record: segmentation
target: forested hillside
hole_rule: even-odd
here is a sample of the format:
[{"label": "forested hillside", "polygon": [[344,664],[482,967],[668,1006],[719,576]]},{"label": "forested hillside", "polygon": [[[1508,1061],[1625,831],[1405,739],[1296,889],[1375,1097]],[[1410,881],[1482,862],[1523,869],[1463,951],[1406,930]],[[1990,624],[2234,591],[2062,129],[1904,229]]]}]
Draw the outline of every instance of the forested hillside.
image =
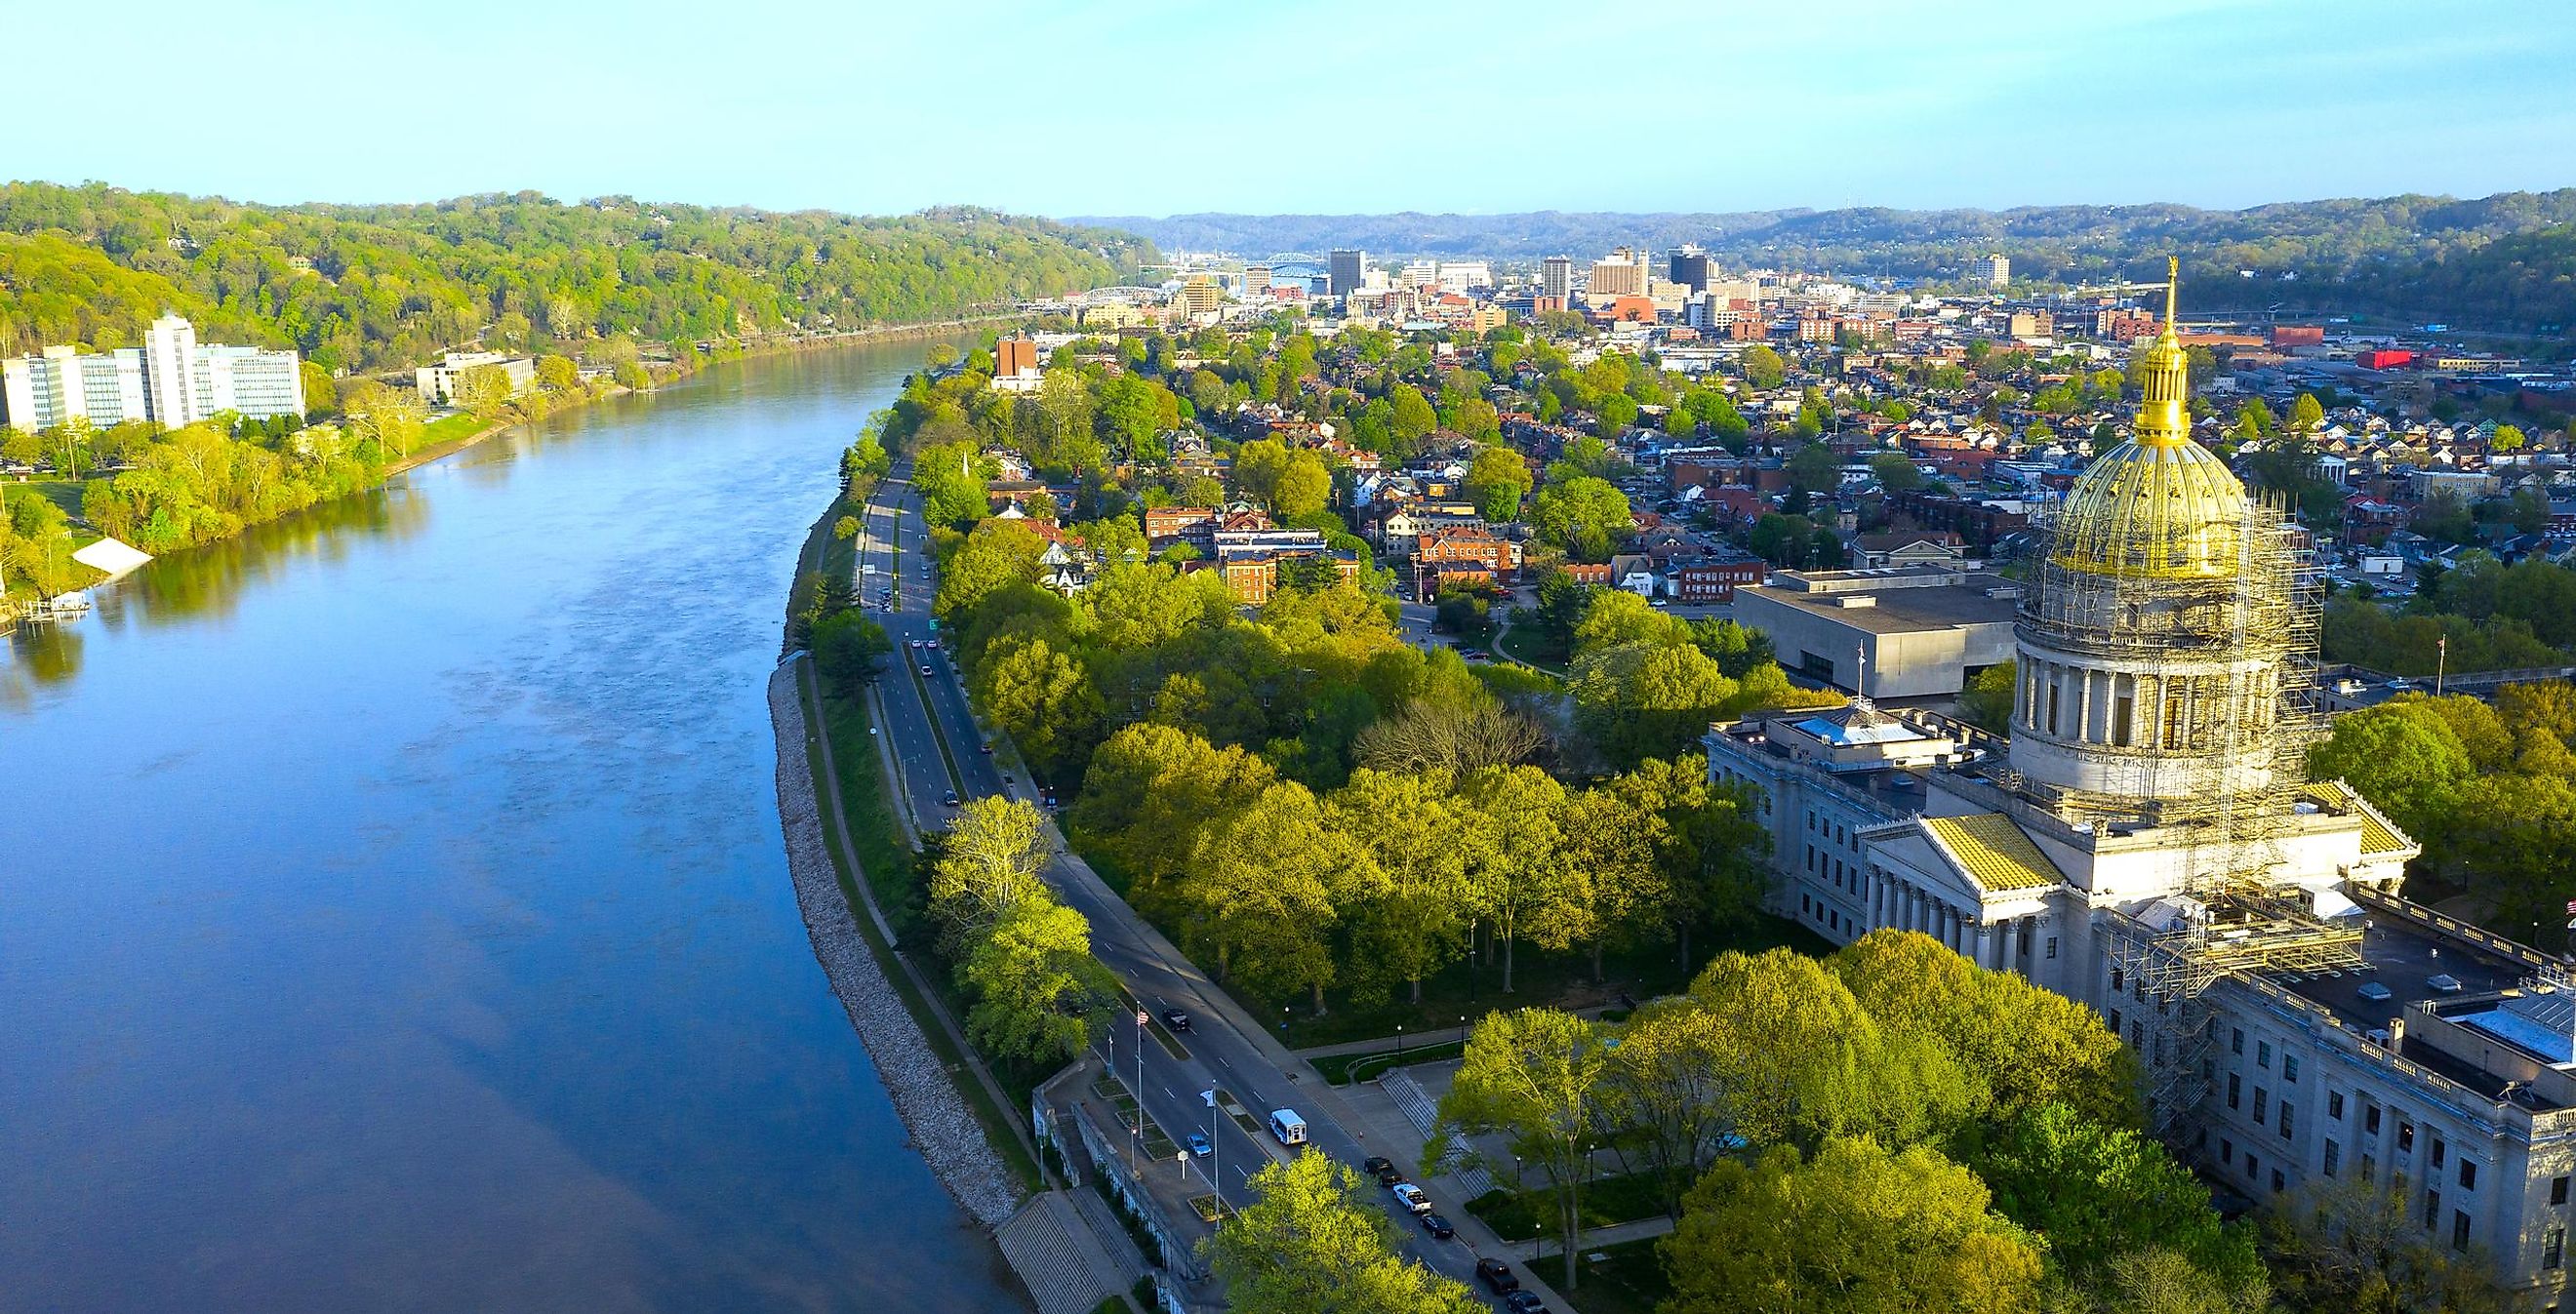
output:
[{"label": "forested hillside", "polygon": [[2207,288],[2206,310],[2236,298],[2245,309],[2282,306],[2443,318],[2514,330],[2576,323],[2576,188],[2464,200],[2420,195],[2279,203],[2231,211],[2172,205],[2023,207],[1999,211],[1858,209],[1636,214],[1546,212],[1487,216],[1414,214],[1253,216],[1212,214],[1084,220],[1138,233],[1168,248],[1233,250],[1251,257],[1352,245],[1380,255],[1484,255],[1533,259],[1560,252],[1587,259],[1622,243],[1660,249],[1696,242],[1730,263],[1902,277],[1953,278],[1973,256],[1995,250],[2011,255],[2017,277],[2070,281],[2160,277],[2166,254],[2183,258],[2186,279]]},{"label": "forested hillside", "polygon": [[612,197],[570,205],[531,193],[469,197],[422,205],[254,205],[104,187],[19,183],[0,187],[0,355],[76,341],[103,348],[133,344],[163,307],[191,316],[205,339],[296,347],[325,368],[378,369],[412,364],[463,342],[524,349],[541,340],[577,341],[595,336],[695,340],[795,328],[816,329],[939,318],[991,303],[1115,282],[1153,249],[1128,235],[957,207],[892,218],[669,205]]}]

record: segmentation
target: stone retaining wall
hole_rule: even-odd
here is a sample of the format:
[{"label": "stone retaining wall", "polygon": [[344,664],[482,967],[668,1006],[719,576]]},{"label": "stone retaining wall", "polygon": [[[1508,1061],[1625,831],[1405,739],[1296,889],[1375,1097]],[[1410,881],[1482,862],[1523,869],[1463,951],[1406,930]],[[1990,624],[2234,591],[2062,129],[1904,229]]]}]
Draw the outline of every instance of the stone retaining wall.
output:
[{"label": "stone retaining wall", "polygon": [[890,984],[862,935],[837,879],[826,842],[806,747],[806,722],[797,684],[797,664],[782,665],[771,677],[769,699],[777,741],[777,788],[790,872],[816,954],[918,1149],[946,1190],[986,1227],[998,1225],[1018,1207],[1022,1194],[917,1023]]}]

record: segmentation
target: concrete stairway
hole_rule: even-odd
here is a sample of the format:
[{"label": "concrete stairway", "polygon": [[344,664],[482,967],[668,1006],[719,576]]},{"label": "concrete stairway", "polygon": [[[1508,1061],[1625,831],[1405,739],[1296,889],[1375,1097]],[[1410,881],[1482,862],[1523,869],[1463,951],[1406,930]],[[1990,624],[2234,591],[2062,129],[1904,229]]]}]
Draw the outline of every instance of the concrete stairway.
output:
[{"label": "concrete stairway", "polygon": [[[1376,1080],[1419,1133],[1428,1139],[1437,1123],[1437,1105],[1410,1075],[1395,1069]],[[1446,1175],[1459,1187],[1464,1199],[1472,1199],[1494,1189],[1496,1184],[1482,1166],[1473,1162],[1462,1138],[1453,1132],[1448,1139],[1448,1150],[1437,1163],[1424,1165],[1425,1172]]]},{"label": "concrete stairway", "polygon": [[1104,1300],[1127,1290],[1133,1278],[1122,1279],[1122,1268],[1086,1222],[1078,1206],[1066,1192],[1056,1191],[1035,1195],[995,1229],[994,1235],[1004,1257],[1032,1294],[1039,1314],[1089,1314]]}]

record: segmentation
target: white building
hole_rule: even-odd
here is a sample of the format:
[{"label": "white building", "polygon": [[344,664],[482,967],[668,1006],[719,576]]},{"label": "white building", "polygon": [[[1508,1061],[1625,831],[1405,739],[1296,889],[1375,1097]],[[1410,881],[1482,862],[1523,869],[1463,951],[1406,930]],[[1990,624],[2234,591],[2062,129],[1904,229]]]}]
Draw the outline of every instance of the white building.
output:
[{"label": "white building", "polygon": [[456,381],[465,373],[481,367],[497,367],[508,377],[514,395],[524,393],[534,382],[535,362],[529,357],[515,357],[488,351],[466,352],[448,351],[438,364],[415,368],[415,386],[424,403],[436,405],[453,405]]},{"label": "white building", "polygon": [[2137,1056],[2155,1131],[2203,1170],[2258,1203],[2333,1183],[2393,1192],[2431,1244],[2483,1261],[2553,1311],[2563,1290],[2576,1137],[2576,983],[2548,956],[2407,902],[2398,893],[2419,846],[2343,783],[2304,778],[2306,658],[2314,615],[2295,538],[2188,434],[2186,367],[2168,312],[2167,330],[2150,349],[2137,435],[2080,478],[2035,559],[2016,631],[2016,697],[2008,745],[1879,711],[1862,699],[1840,715],[1791,714],[1716,725],[1706,740],[1711,780],[1748,786],[1775,841],[1773,905],[1837,943],[1886,927],[1927,933],[1985,968],[2011,971],[2094,1008]]},{"label": "white building", "polygon": [[297,352],[198,343],[192,323],[181,317],[165,314],[148,328],[144,347],[85,354],[70,346],[48,347],[42,354],[0,361],[0,424],[28,430],[46,430],[80,417],[99,427],[146,420],[174,429],[229,411],[254,420],[305,413],[300,357]]}]

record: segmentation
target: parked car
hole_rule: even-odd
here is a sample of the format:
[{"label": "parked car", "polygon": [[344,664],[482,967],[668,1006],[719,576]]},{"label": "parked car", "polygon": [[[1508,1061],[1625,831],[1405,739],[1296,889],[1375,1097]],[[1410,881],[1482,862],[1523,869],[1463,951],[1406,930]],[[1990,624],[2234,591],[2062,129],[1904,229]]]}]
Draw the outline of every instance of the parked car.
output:
[{"label": "parked car", "polygon": [[1427,1195],[1419,1187],[1409,1183],[1398,1183],[1392,1190],[1397,1202],[1408,1211],[1417,1215],[1431,1213],[1433,1206]]},{"label": "parked car", "polygon": [[1519,1280],[1505,1261],[1491,1256],[1479,1259],[1475,1269],[1476,1277],[1490,1290],[1499,1296],[1518,1290],[1520,1286]]},{"label": "parked car", "polygon": [[1444,1240],[1453,1238],[1455,1234],[1455,1227],[1440,1214],[1433,1212],[1421,1215],[1421,1222],[1425,1230],[1434,1238]]},{"label": "parked car", "polygon": [[1190,1152],[1196,1157],[1208,1157],[1212,1152],[1212,1145],[1204,1134],[1193,1132],[1187,1136],[1186,1141]]},{"label": "parked car", "polygon": [[1160,1016],[1167,1029],[1174,1032],[1189,1032],[1192,1028],[1191,1016],[1185,1011],[1177,1008],[1168,1008],[1163,1010]]},{"label": "parked car", "polygon": [[1363,1160],[1362,1167],[1363,1172],[1373,1175],[1381,1174],[1389,1170],[1392,1166],[1391,1160],[1383,1156],[1371,1156]]},{"label": "parked car", "polygon": [[1512,1314],[1547,1314],[1543,1301],[1533,1292],[1514,1290],[1504,1296],[1504,1308]]},{"label": "parked car", "polygon": [[1391,1164],[1377,1171],[1376,1176],[1377,1180],[1382,1187],[1391,1188],[1404,1180],[1401,1171]]}]

